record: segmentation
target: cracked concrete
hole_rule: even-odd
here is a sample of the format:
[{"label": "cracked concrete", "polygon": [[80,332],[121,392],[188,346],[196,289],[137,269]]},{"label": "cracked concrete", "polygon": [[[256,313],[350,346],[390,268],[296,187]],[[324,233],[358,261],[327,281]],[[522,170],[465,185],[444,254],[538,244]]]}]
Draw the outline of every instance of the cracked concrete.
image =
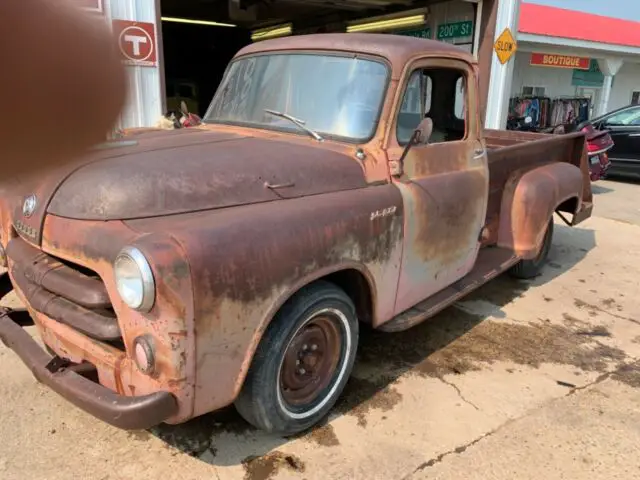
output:
[{"label": "cracked concrete", "polygon": [[[492,436],[512,427],[520,420],[531,416],[531,411],[526,414],[514,419],[509,420],[495,429],[482,435],[463,445],[439,454],[438,456],[430,459],[419,466],[415,471],[403,478],[403,480],[417,480],[423,478],[439,478],[438,474],[427,470],[432,468],[443,462],[448,456],[463,454],[470,448],[475,446]],[[557,406],[558,402],[561,398],[567,398],[577,393],[597,386],[623,371],[629,369],[637,373],[640,379],[640,364],[637,360],[631,359],[628,363],[621,364],[613,370],[599,375],[594,381],[584,385],[573,387],[564,397],[560,397],[540,406],[538,410],[541,411],[548,407],[553,408]],[[495,458],[501,458],[502,452],[495,452]],[[463,478],[452,476],[448,471],[445,475],[451,478]],[[508,450],[512,445],[500,445],[501,450],[506,446]],[[640,464],[638,462],[637,473],[640,474]],[[638,425],[633,425],[631,429],[636,430]],[[478,478],[489,478],[484,474]],[[530,472],[524,474],[528,477],[531,476]],[[469,477],[466,473],[464,478],[475,478]],[[590,477],[585,471],[585,477]],[[522,475],[521,470],[517,475]],[[550,472],[544,474],[548,476]],[[555,478],[552,474],[550,478]],[[485,448],[480,446],[477,448]]]},{"label": "cracked concrete", "polygon": [[447,381],[447,380],[442,377],[438,378],[444,383],[450,386],[455,390],[462,401],[463,401],[477,410],[479,410],[479,408],[472,402],[465,398],[460,389],[455,383]]},{"label": "cracked concrete", "polygon": [[281,438],[252,430],[231,408],[176,427],[163,426],[150,432],[125,433],[110,427],[83,413],[37,383],[12,352],[0,346],[0,398],[2,402],[0,429],[0,476],[1,480],[86,478],[91,479],[237,479],[258,480],[296,478],[317,479],[526,479],[550,478],[591,479],[640,478],[640,367],[640,306],[638,270],[640,263],[640,210],[635,211],[637,187],[602,181],[596,197],[596,216],[574,230],[558,223],[549,265],[542,276],[531,282],[516,282],[503,276],[430,321],[402,334],[386,334],[364,331],[353,379],[325,425],[295,438]]}]

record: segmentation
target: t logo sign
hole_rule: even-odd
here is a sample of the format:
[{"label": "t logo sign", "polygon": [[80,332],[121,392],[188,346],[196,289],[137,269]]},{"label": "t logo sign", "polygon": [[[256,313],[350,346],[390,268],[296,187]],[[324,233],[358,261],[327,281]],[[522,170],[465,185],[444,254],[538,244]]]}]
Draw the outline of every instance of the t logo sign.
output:
[{"label": "t logo sign", "polygon": [[148,40],[146,36],[140,36],[125,34],[124,37],[124,41],[133,43],[133,57],[140,57],[141,53],[140,52],[140,43],[146,44]]},{"label": "t logo sign", "polygon": [[114,33],[117,39],[122,58],[127,64],[137,66],[157,66],[157,50],[155,36],[155,25],[152,23],[138,22],[119,20],[113,20],[113,27]]}]

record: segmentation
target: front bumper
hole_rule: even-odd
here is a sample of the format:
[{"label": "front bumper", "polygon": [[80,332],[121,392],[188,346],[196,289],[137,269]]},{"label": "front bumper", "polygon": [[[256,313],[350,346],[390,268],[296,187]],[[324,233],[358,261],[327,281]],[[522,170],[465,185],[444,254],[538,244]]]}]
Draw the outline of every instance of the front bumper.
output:
[{"label": "front bumper", "polygon": [[[26,324],[24,312],[4,309],[0,312],[0,340],[8,347],[13,350],[30,369],[35,378],[78,407],[103,421],[120,428],[128,430],[146,429],[161,423],[176,413],[178,409],[176,398],[171,393],[162,391],[140,396],[127,396],[119,395],[82,375],[81,365],[73,365],[57,356],[53,357],[43,350],[35,340],[22,327]],[[4,297],[12,288],[8,273],[2,273],[0,277],[0,297]]]}]

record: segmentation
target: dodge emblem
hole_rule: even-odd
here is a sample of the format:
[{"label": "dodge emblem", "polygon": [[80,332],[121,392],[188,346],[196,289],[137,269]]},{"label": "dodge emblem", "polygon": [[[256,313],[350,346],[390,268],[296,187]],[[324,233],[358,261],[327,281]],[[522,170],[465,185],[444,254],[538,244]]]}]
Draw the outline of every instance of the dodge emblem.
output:
[{"label": "dodge emblem", "polygon": [[31,194],[25,198],[22,209],[23,214],[25,217],[29,217],[35,212],[37,205],[37,199],[35,195]]}]

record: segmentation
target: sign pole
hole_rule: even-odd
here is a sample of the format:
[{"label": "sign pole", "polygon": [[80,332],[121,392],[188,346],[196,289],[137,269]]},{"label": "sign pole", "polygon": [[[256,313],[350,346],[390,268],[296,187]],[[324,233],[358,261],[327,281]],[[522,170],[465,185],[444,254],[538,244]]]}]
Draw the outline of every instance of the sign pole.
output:
[{"label": "sign pole", "polygon": [[[505,129],[513,75],[514,62],[510,60],[516,50],[515,39],[518,26],[520,7],[520,0],[498,0],[494,46],[494,52],[492,56],[485,122],[485,127],[489,129]],[[509,36],[513,41],[513,47],[509,51]]]}]

